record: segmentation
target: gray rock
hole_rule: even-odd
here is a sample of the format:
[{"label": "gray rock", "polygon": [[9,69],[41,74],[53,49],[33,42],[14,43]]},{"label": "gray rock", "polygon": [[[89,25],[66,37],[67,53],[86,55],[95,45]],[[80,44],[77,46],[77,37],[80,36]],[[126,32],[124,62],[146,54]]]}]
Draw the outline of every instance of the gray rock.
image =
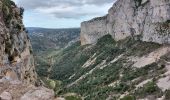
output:
[{"label": "gray rock", "polygon": [[20,100],[53,100],[54,98],[54,92],[53,91],[43,87],[39,87],[39,88],[34,89],[27,92],[27,93],[22,96]]},{"label": "gray rock", "polygon": [[0,99],[3,100],[12,100],[12,97],[10,93],[8,92],[4,92],[0,95]]},{"label": "gray rock", "polygon": [[104,35],[109,34],[111,34],[113,38],[117,41],[124,39],[127,37],[131,36],[133,37],[137,35],[141,35],[141,40],[146,41],[160,43],[170,43],[170,35],[169,37],[170,31],[170,0],[142,0],[141,4],[139,1],[141,0],[118,0],[109,10],[107,15],[103,17],[97,18],[95,18],[89,21],[82,22],[81,27],[81,43],[82,45],[95,43],[100,38]]},{"label": "gray rock", "polygon": [[[18,79],[24,82],[29,84],[30,83],[35,84],[37,76],[35,72],[34,61],[33,56],[31,52],[31,45],[28,37],[26,32],[24,30],[24,26],[22,22],[22,16],[20,12],[20,8],[19,8],[14,5],[8,6],[10,5],[5,5],[4,1],[1,0],[0,3],[0,9],[4,10],[0,12],[0,75],[12,80],[18,80]],[[9,9],[13,10],[9,13]],[[2,7],[2,5],[4,6],[6,7]],[[6,17],[9,16],[11,17]]]}]

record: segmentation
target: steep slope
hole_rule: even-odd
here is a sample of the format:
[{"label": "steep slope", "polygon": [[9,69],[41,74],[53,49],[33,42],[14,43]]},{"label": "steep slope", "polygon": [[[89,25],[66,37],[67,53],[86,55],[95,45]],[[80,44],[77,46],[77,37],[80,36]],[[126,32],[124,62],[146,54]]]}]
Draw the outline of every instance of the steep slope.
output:
[{"label": "steep slope", "polygon": [[22,19],[23,9],[21,8],[17,8],[16,6],[12,1],[8,0],[1,0],[0,3],[0,31],[0,44],[1,42],[0,51],[0,67],[1,73],[0,71],[1,76],[12,80],[17,79],[21,80],[27,83],[31,83],[35,84],[35,82],[37,78],[35,71],[34,63],[31,46],[30,43],[30,42],[26,33],[24,30],[25,29],[23,23],[22,24]]},{"label": "steep slope", "polygon": [[[81,46],[80,42],[78,42],[69,47],[62,50],[53,55],[49,57],[54,60],[53,62],[52,69],[50,72],[50,78],[57,80],[61,80],[63,85],[60,87],[59,91],[57,90],[58,95],[64,95],[68,93],[75,93],[81,95],[83,99],[88,100],[138,100],[142,99],[155,100],[167,100],[164,98],[168,98],[170,86],[168,85],[169,81],[169,57],[170,49],[169,45],[163,45],[155,43],[148,42],[144,42],[137,39],[137,36],[133,38],[129,37],[123,40],[117,42],[113,39],[111,35],[106,35],[99,39],[98,39],[96,44],[91,45],[87,45]],[[41,76],[46,77],[48,67],[48,63],[47,65],[42,65],[44,69],[39,70]]]},{"label": "steep slope", "polygon": [[109,10],[107,15],[103,17],[95,18],[89,21],[86,21],[81,24],[81,43],[82,45],[95,43],[99,38],[107,34],[111,34],[112,36],[116,41],[124,39],[129,36],[141,35],[140,39],[143,41],[153,42],[160,43],[170,43],[170,39],[169,35],[170,31],[170,10],[169,12],[170,6],[170,1],[168,0],[117,0],[117,1]]},{"label": "steep slope", "polygon": [[34,59],[35,57],[36,69],[37,73],[41,76],[47,75],[46,71],[48,68],[49,64],[49,60],[50,56],[54,55],[62,49],[66,47],[71,45],[76,42],[79,41],[80,37],[80,29],[78,28],[56,29],[38,28],[29,28],[28,26],[27,30],[29,33],[29,35],[33,49]]},{"label": "steep slope", "polygon": [[22,22],[22,18],[24,9],[22,8],[18,8],[15,4],[15,3],[9,0],[0,0],[0,52],[0,100],[53,100],[54,98],[54,93],[53,91],[42,86],[38,87],[34,86],[37,85],[37,75],[35,71],[34,60],[33,58],[31,45],[23,24]]}]

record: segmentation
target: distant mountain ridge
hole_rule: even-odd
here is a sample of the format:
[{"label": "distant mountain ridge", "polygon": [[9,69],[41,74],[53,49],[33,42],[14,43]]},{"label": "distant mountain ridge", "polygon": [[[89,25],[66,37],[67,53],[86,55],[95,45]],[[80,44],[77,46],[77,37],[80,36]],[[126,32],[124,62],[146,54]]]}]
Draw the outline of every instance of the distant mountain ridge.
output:
[{"label": "distant mountain ridge", "polygon": [[49,49],[56,49],[65,47],[70,42],[78,41],[80,36],[80,28],[66,28],[58,29],[46,28],[28,27],[27,29],[31,40],[32,46],[33,44],[33,49],[36,51],[43,51]]}]

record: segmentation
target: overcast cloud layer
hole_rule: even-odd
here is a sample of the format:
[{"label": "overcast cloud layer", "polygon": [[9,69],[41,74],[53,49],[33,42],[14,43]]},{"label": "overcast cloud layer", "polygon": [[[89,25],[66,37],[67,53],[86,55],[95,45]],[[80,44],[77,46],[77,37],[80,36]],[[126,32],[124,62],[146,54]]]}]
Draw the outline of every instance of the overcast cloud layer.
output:
[{"label": "overcast cloud layer", "polygon": [[[16,2],[18,6],[20,6],[24,7],[25,10],[24,21],[26,25],[27,26],[31,26],[30,24],[30,23],[33,24],[32,26],[41,26],[49,24],[49,27],[51,23],[52,24],[54,25],[51,27],[55,27],[54,24],[54,20],[59,22],[57,25],[59,24],[62,25],[61,27],[68,27],[72,26],[75,27],[79,26],[82,21],[91,19],[91,18],[99,16],[103,16],[103,15],[107,14],[108,9],[110,8],[115,1],[116,0],[12,0]],[[67,22],[66,24],[68,25],[64,26],[64,24],[62,24],[68,21],[69,23],[70,24],[69,26]],[[64,22],[62,23],[61,23],[62,21]],[[35,22],[36,20],[36,24]],[[30,22],[31,21],[33,22]]]},{"label": "overcast cloud layer", "polygon": [[22,6],[27,10],[33,10],[41,13],[53,15],[58,18],[79,18],[85,16],[101,15],[108,7],[109,6],[113,3],[113,0],[19,0],[18,3],[18,5]]}]

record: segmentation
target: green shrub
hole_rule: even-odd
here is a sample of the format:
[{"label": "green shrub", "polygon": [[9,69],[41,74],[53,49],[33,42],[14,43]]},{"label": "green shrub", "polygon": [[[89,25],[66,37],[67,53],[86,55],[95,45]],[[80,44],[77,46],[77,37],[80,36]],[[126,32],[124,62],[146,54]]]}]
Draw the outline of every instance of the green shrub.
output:
[{"label": "green shrub", "polygon": [[24,8],[22,6],[20,9],[20,16],[24,17],[23,16],[24,12]]},{"label": "green shrub", "polygon": [[151,82],[146,83],[143,87],[137,89],[135,93],[136,96],[138,97],[142,97],[143,98],[149,95],[156,95],[158,97],[162,96],[162,92],[160,88],[159,90],[159,87],[155,84],[157,83],[154,83],[153,81]]},{"label": "green shrub", "polygon": [[12,5],[16,6],[14,2],[10,0],[3,0],[3,4],[9,7],[11,7],[11,5]]},{"label": "green shrub", "polygon": [[22,28],[22,27],[18,22],[15,26],[15,27],[19,32]]},{"label": "green shrub", "polygon": [[3,17],[5,21],[5,24],[8,26],[10,22],[10,19],[11,21],[13,14],[12,16],[12,12],[11,14],[12,10],[11,5],[12,5],[16,6],[14,2],[10,0],[3,0],[3,4],[2,9],[3,13]]},{"label": "green shrub", "polygon": [[146,75],[151,74],[150,71],[153,70],[156,72],[156,71],[160,71],[156,68],[158,68],[158,64],[157,63],[153,63],[149,65],[147,65],[141,68],[137,68],[133,69],[129,67],[124,69],[123,76],[121,80],[125,82],[130,81],[141,76],[148,76]]},{"label": "green shrub", "polygon": [[170,20],[167,20],[166,23],[170,23]]},{"label": "green shrub", "polygon": [[128,95],[124,97],[119,100],[136,100],[134,96]]},{"label": "green shrub", "polygon": [[170,90],[167,90],[165,93],[165,100],[170,100]]},{"label": "green shrub", "polygon": [[157,89],[157,87],[155,83],[153,82],[148,82],[148,83],[144,85],[144,91],[149,94],[150,94],[156,91]]},{"label": "green shrub", "polygon": [[110,34],[103,36],[102,38],[98,39],[97,44],[97,45],[101,47],[106,45],[107,44],[115,44],[116,43]]},{"label": "green shrub", "polygon": [[125,83],[118,83],[114,88],[115,91],[119,93],[122,93],[128,90],[129,88],[129,86]]},{"label": "green shrub", "polygon": [[48,84],[51,89],[55,89],[56,85],[56,82],[53,80],[48,80]]},{"label": "green shrub", "polygon": [[78,96],[67,96],[66,95],[65,100],[83,100]]},{"label": "green shrub", "polygon": [[136,4],[137,7],[141,5],[142,1],[143,0],[134,0]]},{"label": "green shrub", "polygon": [[[114,63],[109,65],[102,69],[98,68],[97,68],[92,72],[94,73],[89,74],[84,78],[76,84],[70,87],[62,89],[63,90],[61,94],[64,94],[69,92],[76,93],[77,93],[83,96],[87,100],[104,100],[112,94],[118,94],[123,93],[133,88],[133,86],[131,87],[130,81],[136,78],[143,76],[147,76],[147,78],[158,72],[157,67],[157,63],[154,63],[141,68],[132,69],[131,65],[125,66],[124,67],[124,63],[128,63],[126,57],[130,55],[137,56],[142,56],[149,53],[159,47],[160,45],[140,41],[136,41],[136,40],[131,38],[121,42],[115,42],[110,34],[105,36],[99,39],[96,45],[90,45],[82,46],[81,47],[80,42],[76,42],[76,43],[62,50],[58,53],[54,55],[53,56],[55,60],[55,65],[54,63],[53,69],[51,73],[51,78],[59,80],[62,80],[63,82],[64,87],[67,87],[68,85],[87,73],[88,72],[99,64],[104,60],[106,60],[106,62],[110,62],[121,54],[125,54],[125,56],[124,56]],[[160,92],[159,88],[153,83],[149,83],[144,86],[144,87],[137,90],[136,95],[139,96],[141,95],[144,96],[155,93]],[[86,68],[82,68],[81,66],[91,57],[95,54],[96,60],[93,64]],[[114,87],[109,87],[108,85],[118,80],[122,81]],[[134,100],[136,99],[132,96],[127,96],[122,100]],[[67,97],[67,99],[74,99],[74,97],[70,96],[71,97]],[[120,73],[122,73],[124,77],[120,77]],[[73,76],[70,80],[69,77],[73,75]],[[149,72],[153,71],[153,73]]]}]

